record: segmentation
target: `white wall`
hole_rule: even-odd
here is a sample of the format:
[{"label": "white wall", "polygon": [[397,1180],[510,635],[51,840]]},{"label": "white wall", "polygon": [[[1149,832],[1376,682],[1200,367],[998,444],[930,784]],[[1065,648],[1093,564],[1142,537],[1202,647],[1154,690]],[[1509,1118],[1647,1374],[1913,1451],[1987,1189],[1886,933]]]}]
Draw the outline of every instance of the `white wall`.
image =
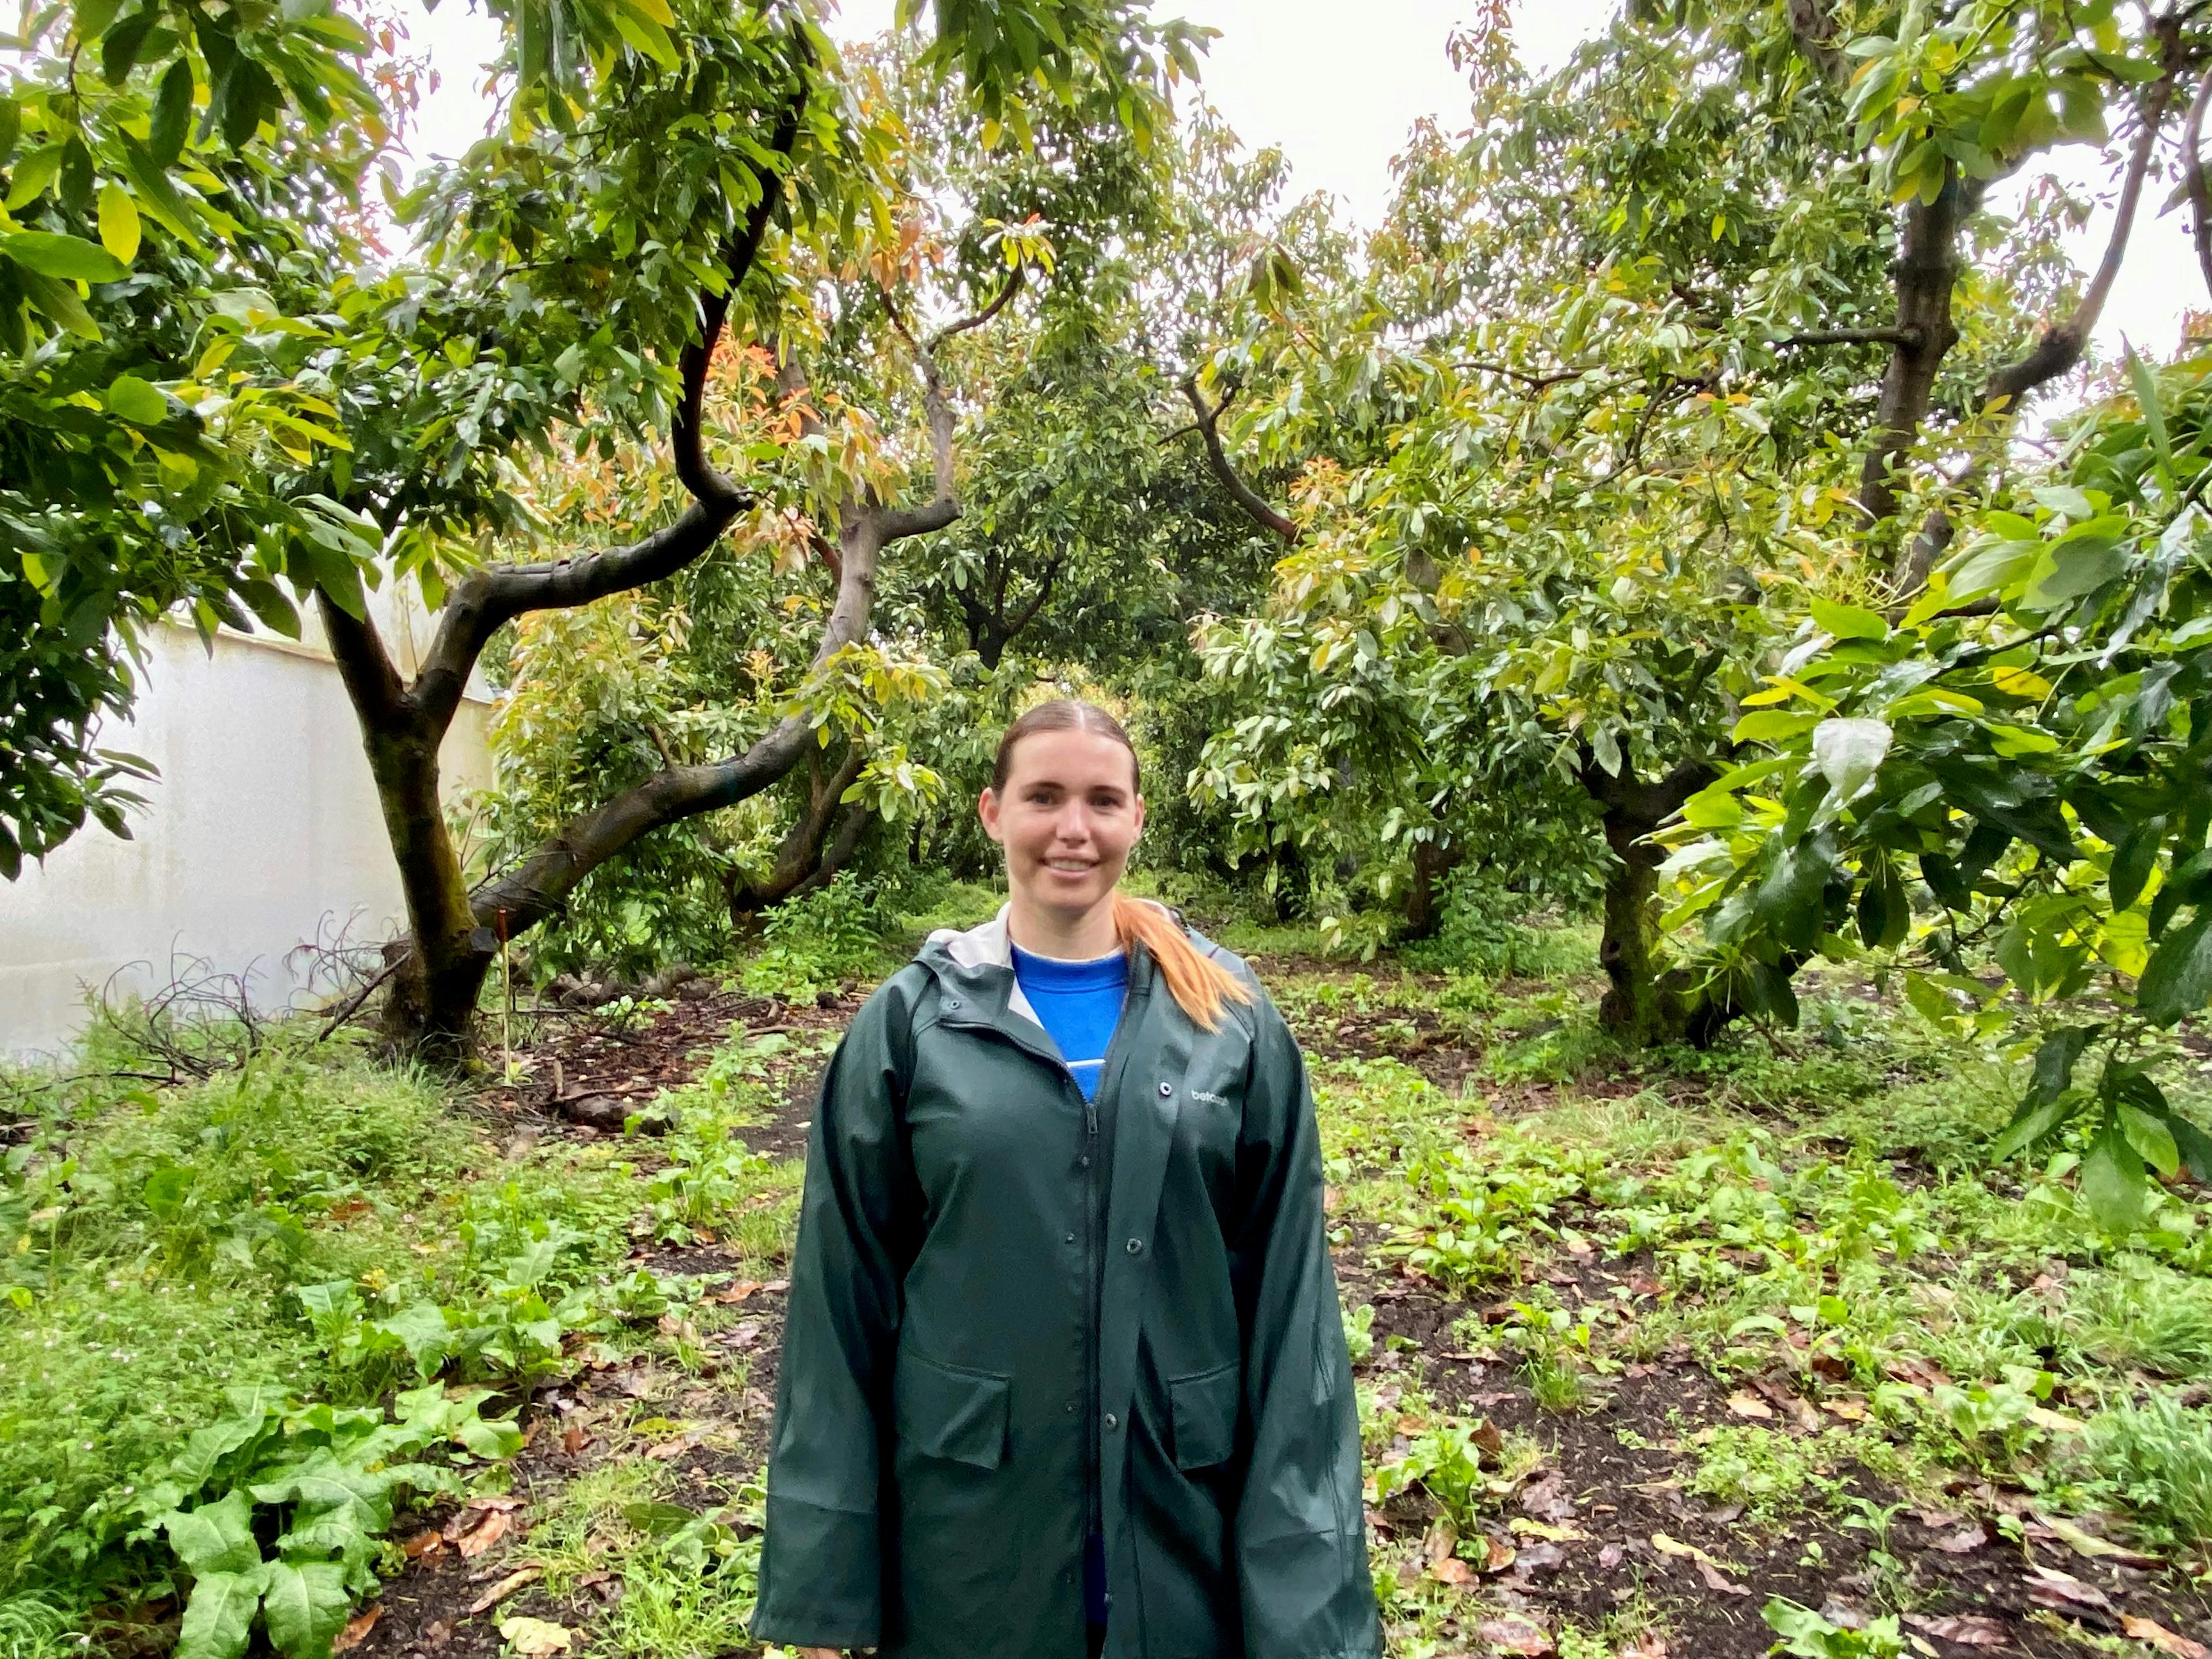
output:
[{"label": "white wall", "polygon": [[[85,1021],[85,1000],[122,969],[121,984],[141,989],[169,982],[173,957],[204,957],[217,971],[250,974],[258,1003],[282,1007],[301,981],[284,957],[296,945],[349,922],[353,939],[380,941],[392,933],[404,907],[356,720],[336,669],[311,633],[307,643],[222,633],[210,653],[188,625],[153,629],[133,720],[102,732],[101,744],[143,756],[160,769],[125,842],[93,823],[0,891],[0,1053],[62,1048]],[[486,736],[491,709],[478,687],[461,708],[442,751],[447,799],[491,781]],[[376,607],[401,672],[411,672],[423,620],[388,599]]]}]

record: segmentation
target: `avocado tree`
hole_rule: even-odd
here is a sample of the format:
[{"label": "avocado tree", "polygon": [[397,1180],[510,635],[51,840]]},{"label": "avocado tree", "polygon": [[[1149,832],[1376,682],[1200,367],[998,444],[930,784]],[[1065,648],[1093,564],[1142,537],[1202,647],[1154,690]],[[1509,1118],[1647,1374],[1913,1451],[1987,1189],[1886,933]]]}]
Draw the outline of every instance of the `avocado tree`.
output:
[{"label": "avocado tree", "polygon": [[324,493],[287,486],[298,461],[343,449],[325,391],[297,368],[301,343],[331,337],[325,298],[368,254],[363,187],[412,95],[390,29],[328,3],[222,9],[155,0],[30,8],[0,67],[0,875],[10,878],[94,817],[120,836],[149,768],[99,743],[100,721],[128,714],[135,689],[131,658],[144,630],[176,606],[205,637],[226,622],[298,629],[279,578],[338,580],[376,553],[349,513]]},{"label": "avocado tree", "polygon": [[2014,495],[1978,514],[1908,611],[1893,619],[1864,607],[1817,605],[1740,731],[1741,760],[1686,803],[1673,860],[1677,922],[1702,920],[1711,975],[1743,975],[1788,952],[1900,964],[1910,999],[1931,1021],[2034,1053],[2020,1110],[1992,1150],[2000,1158],[2077,1132],[2081,1194],[2101,1220],[2124,1227],[2145,1220],[2156,1193],[2148,1172],[2212,1181],[2212,1136],[2177,1110],[2152,1077],[2171,1028],[2212,1002],[2212,525],[2197,500],[2212,470],[2212,362],[2199,355],[2160,374],[2135,361],[2129,384],[2073,419],[2057,460],[2014,480]]}]

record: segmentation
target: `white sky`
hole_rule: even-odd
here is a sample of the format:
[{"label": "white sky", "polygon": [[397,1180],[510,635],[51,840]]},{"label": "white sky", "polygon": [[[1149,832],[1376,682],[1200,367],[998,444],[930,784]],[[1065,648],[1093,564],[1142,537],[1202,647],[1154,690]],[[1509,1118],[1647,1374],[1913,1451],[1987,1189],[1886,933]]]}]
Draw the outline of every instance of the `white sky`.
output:
[{"label": "white sky", "polygon": [[[1389,190],[1389,163],[1417,118],[1435,114],[1449,127],[1464,119],[1468,90],[1443,53],[1448,33],[1476,9],[1463,0],[1154,0],[1157,15],[1179,15],[1221,31],[1205,64],[1204,90],[1248,145],[1279,144],[1291,163],[1294,191],[1330,191],[1363,226],[1378,221]],[[2166,186],[2150,185],[2126,263],[2094,337],[2100,348],[2116,355],[2124,337],[2161,356],[2175,349],[2184,312],[2212,307],[2195,260],[2184,212],[2156,216]],[[444,84],[423,106],[413,148],[418,156],[456,154],[484,133],[488,106],[477,90],[477,67],[495,47],[494,26],[464,0],[446,0],[414,26]],[[1617,0],[1511,0],[1516,43],[1532,69],[1552,67],[1605,21]],[[838,34],[863,39],[889,26],[895,0],[842,0]],[[2100,185],[2111,169],[2096,154],[2076,146],[2055,158],[2059,169],[2077,188]],[[2069,250],[2086,270],[2101,256],[2110,211],[2097,214]],[[2016,180],[1999,197],[2002,202],[2023,186]]]}]

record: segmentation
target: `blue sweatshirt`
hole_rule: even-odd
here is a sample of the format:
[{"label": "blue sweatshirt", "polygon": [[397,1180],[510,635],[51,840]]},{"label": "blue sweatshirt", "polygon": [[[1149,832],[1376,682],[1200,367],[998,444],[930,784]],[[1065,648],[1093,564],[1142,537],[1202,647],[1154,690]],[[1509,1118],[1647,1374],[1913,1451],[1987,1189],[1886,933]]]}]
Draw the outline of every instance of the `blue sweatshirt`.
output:
[{"label": "blue sweatshirt", "polygon": [[1014,946],[1012,951],[1013,967],[1020,987],[1057,1047],[1086,1101],[1095,1098],[1107,1050],[1121,1014],[1128,978],[1128,961],[1124,951],[1087,961],[1067,961],[1034,955]]}]

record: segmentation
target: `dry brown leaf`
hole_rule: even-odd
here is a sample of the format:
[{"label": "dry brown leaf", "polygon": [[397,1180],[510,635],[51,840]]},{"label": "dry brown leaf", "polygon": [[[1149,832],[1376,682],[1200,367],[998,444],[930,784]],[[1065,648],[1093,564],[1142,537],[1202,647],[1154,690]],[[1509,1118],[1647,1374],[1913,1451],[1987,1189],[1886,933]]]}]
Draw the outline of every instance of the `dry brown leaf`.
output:
[{"label": "dry brown leaf", "polygon": [[1890,1362],[1884,1367],[1886,1373],[1894,1380],[1930,1389],[1952,1385],[1953,1379],[1938,1367],[1918,1357],[1908,1356]]},{"label": "dry brown leaf", "polygon": [[453,1540],[456,1547],[465,1559],[472,1559],[483,1553],[507,1533],[512,1523],[509,1513],[502,1510],[492,1510],[483,1514],[481,1522]]},{"label": "dry brown leaf", "polygon": [[1664,1533],[1653,1533],[1650,1540],[1654,1548],[1662,1555],[1694,1560],[1711,1560],[1710,1557],[1697,1547],[1680,1541]]},{"label": "dry brown leaf", "polygon": [[693,1447],[695,1441],[690,1436],[682,1436],[647,1448],[645,1456],[658,1461],[669,1461],[680,1456]]},{"label": "dry brown leaf", "polygon": [[566,1627],[550,1621],[518,1616],[501,1620],[498,1627],[501,1637],[519,1653],[529,1659],[548,1659],[549,1656],[568,1651],[572,1644],[572,1634]]},{"label": "dry brown leaf", "polygon": [[2202,1644],[2166,1629],[2152,1620],[2124,1614],[2121,1621],[2124,1633],[2130,1638],[2145,1643],[2178,1659],[2212,1659],[2212,1650]]},{"label": "dry brown leaf", "polygon": [[1519,1505],[1525,1513],[1553,1522],[1564,1522],[1575,1514],[1575,1506],[1567,1481],[1561,1472],[1553,1470],[1525,1488],[1519,1496]]},{"label": "dry brown leaf", "polygon": [[1983,1547],[1989,1540],[1987,1529],[1978,1522],[1971,1526],[1935,1540],[1932,1547],[1941,1552],[1952,1554],[1968,1553]]},{"label": "dry brown leaf", "polygon": [[1552,1524],[1517,1516],[1510,1521],[1509,1527],[1512,1532],[1553,1542],[1568,1542],[1585,1540],[1589,1534],[1571,1524]]},{"label": "dry brown leaf", "polygon": [[1752,1592],[1748,1586],[1731,1580],[1709,1559],[1700,1558],[1695,1564],[1699,1575],[1709,1589],[1717,1593],[1735,1596],[1748,1596]]},{"label": "dry brown leaf", "polygon": [[2006,1627],[1996,1620],[1980,1615],[1953,1615],[1930,1618],[1910,1613],[1903,1616],[1905,1626],[1937,1638],[1964,1646],[2001,1647],[2007,1645],[2010,1638]]},{"label": "dry brown leaf", "polygon": [[1645,1635],[1619,1650],[1616,1659],[1669,1659],[1669,1650],[1664,1639],[1656,1635]]},{"label": "dry brown leaf", "polygon": [[542,1577],[542,1569],[535,1565],[520,1569],[506,1576],[477,1598],[469,1607],[469,1613],[480,1615],[523,1587]]},{"label": "dry brown leaf", "polygon": [[1482,1621],[1478,1630],[1479,1638],[1497,1651],[1520,1656],[1548,1656],[1555,1651],[1554,1644],[1544,1627],[1525,1616],[1507,1613]]},{"label": "dry brown leaf", "polygon": [[1458,1534],[1448,1518],[1439,1517],[1425,1534],[1422,1544],[1422,1554],[1424,1561],[1431,1565],[1451,1556],[1458,1543]]},{"label": "dry brown leaf", "polygon": [[1821,1401],[1821,1409],[1842,1421],[1856,1423],[1867,1421],[1868,1409],[1865,1401],[1855,1397]]},{"label": "dry brown leaf", "polygon": [[1768,1419],[1774,1416],[1774,1408],[1765,1401],[1748,1392],[1739,1391],[1729,1396],[1726,1402],[1728,1410],[1734,1414],[1748,1419]]},{"label": "dry brown leaf", "polygon": [[574,1456],[580,1455],[588,1442],[588,1435],[580,1425],[571,1424],[563,1428],[562,1438],[562,1449],[568,1455]]},{"label": "dry brown leaf", "polygon": [[443,1548],[445,1541],[442,1534],[436,1528],[429,1528],[411,1535],[402,1543],[403,1551],[408,1559],[415,1559],[436,1553]]},{"label": "dry brown leaf", "polygon": [[1449,1556],[1431,1563],[1428,1570],[1429,1576],[1439,1583],[1462,1587],[1474,1582],[1475,1575],[1468,1564],[1454,1556]]},{"label": "dry brown leaf", "polygon": [[449,1642],[451,1636],[451,1628],[444,1620],[434,1620],[425,1628],[423,1634],[425,1644],[434,1649],[441,1649]]},{"label": "dry brown leaf", "polygon": [[2028,1588],[2030,1597],[2040,1604],[2062,1611],[2069,1604],[2087,1607],[2108,1612],[2112,1608],[2109,1599],[2102,1590],[2071,1575],[2036,1564],[2029,1567]]},{"label": "dry brown leaf", "polygon": [[710,1292],[704,1299],[714,1303],[728,1304],[739,1303],[763,1288],[761,1281],[738,1280]]},{"label": "dry brown leaf", "polygon": [[331,1641],[332,1652],[344,1652],[358,1647],[381,1617],[382,1608],[380,1605],[373,1605],[349,1620],[343,1628]]}]

